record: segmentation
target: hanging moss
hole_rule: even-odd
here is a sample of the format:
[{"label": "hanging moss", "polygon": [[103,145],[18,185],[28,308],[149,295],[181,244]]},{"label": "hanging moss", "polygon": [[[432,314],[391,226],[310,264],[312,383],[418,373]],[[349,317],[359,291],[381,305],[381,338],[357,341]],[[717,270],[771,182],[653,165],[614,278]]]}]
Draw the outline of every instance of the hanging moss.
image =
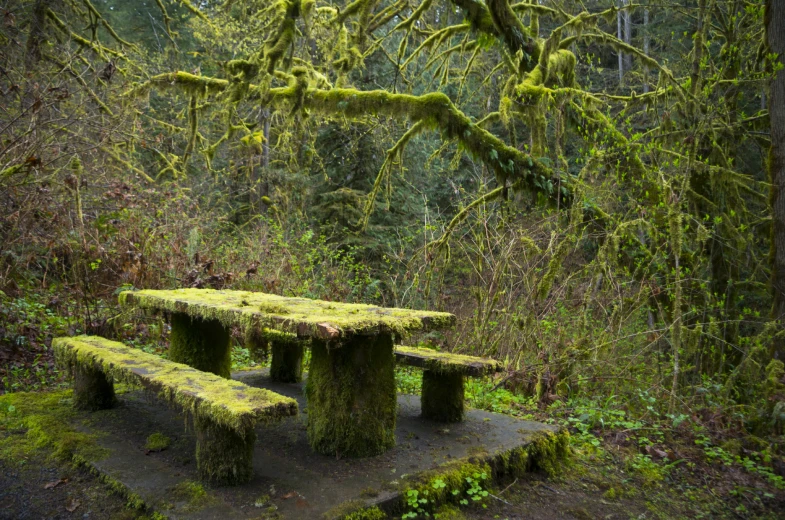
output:
[{"label": "hanging moss", "polygon": [[304,347],[302,343],[283,343],[276,341],[272,341],[272,358],[270,372],[270,377],[272,381],[284,383],[299,383],[302,379],[303,364],[304,352]]},{"label": "hanging moss", "polygon": [[358,457],[377,455],[394,446],[397,404],[392,337],[388,333],[372,337],[356,336],[339,344],[316,340],[312,341],[312,355],[306,389],[308,408],[308,422],[307,429],[309,441],[314,450],[322,454]]},{"label": "hanging moss", "polygon": [[221,485],[236,485],[250,481],[253,475],[253,449],[256,438],[256,434],[253,428],[249,427],[241,431],[227,427],[205,418],[196,418],[194,425],[196,436],[196,449],[197,469],[200,480]]},{"label": "hanging moss", "polygon": [[75,408],[82,410],[94,411],[112,408],[116,403],[116,399],[113,382],[104,372],[88,365],[76,366],[73,372],[74,386],[74,404]]},{"label": "hanging moss", "polygon": [[440,373],[429,370],[423,371],[421,406],[422,416],[429,419],[441,422],[459,422],[463,420],[465,410],[464,401],[464,376],[459,373]]},{"label": "hanging moss", "polygon": [[228,379],[231,375],[231,359],[230,336],[229,330],[217,320],[195,318],[183,313],[173,313],[171,317],[171,329],[169,358],[173,361],[185,364],[198,370],[215,374]]},{"label": "hanging moss", "polygon": [[300,337],[315,337],[325,339],[334,339],[355,334],[374,334],[378,332],[387,332],[402,335],[409,331],[439,329],[454,324],[455,316],[449,313],[380,307],[362,304],[348,304],[301,298],[292,298],[256,292],[200,289],[178,289],[165,291],[150,290],[122,292],[119,297],[121,305],[186,314],[202,320],[217,320],[227,327],[238,325],[246,331],[250,328],[262,329],[267,328],[296,334]]},{"label": "hanging moss", "polygon": [[69,375],[85,366],[103,371],[111,379],[147,389],[157,393],[162,399],[194,416],[209,420],[242,433],[260,420],[273,420],[298,413],[296,401],[268,390],[253,388],[236,381],[229,380],[128,347],[120,343],[93,336],[78,336],[70,338],[55,338],[52,343],[57,365]]}]

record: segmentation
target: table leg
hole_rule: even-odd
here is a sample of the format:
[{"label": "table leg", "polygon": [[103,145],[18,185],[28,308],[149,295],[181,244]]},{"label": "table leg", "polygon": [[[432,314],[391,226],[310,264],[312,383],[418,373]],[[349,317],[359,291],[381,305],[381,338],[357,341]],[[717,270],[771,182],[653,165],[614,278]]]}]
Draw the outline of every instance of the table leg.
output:
[{"label": "table leg", "polygon": [[183,313],[173,313],[171,319],[171,330],[169,358],[173,361],[185,364],[202,371],[214,373],[225,378],[230,378],[231,366],[230,334],[228,329],[216,320],[206,320],[195,318]]},{"label": "table leg", "polygon": [[270,372],[270,377],[272,381],[286,383],[296,383],[302,381],[302,371],[304,352],[304,348],[302,342],[296,343],[283,343],[275,341],[271,341],[272,358]]},{"label": "table leg", "polygon": [[463,420],[464,414],[464,376],[459,373],[440,373],[430,370],[423,370],[421,406],[422,416],[426,418],[442,422],[459,422]]},{"label": "table leg", "polygon": [[306,389],[308,416],[307,430],[309,441],[314,450],[322,454],[355,457],[373,456],[382,453],[395,445],[395,430],[397,402],[394,368],[393,341],[391,334],[381,334],[375,337],[355,336],[339,344],[313,339],[311,349],[312,353]]}]

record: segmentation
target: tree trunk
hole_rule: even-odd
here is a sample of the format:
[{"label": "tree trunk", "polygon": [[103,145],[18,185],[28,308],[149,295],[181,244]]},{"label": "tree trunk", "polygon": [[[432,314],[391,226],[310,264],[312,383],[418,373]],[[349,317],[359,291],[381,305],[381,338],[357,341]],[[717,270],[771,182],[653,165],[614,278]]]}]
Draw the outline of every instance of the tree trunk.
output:
[{"label": "tree trunk", "polygon": [[[769,154],[769,169],[771,188],[771,199],[773,223],[772,228],[771,258],[772,262],[773,317],[782,328],[785,320],[785,70],[779,70],[771,81],[769,99],[769,113],[771,129],[771,146]],[[766,35],[770,53],[776,53],[780,62],[785,64],[785,2],[778,0],[767,0],[765,20],[766,24]],[[779,359],[785,359],[785,341],[779,339],[772,346],[773,356]]]},{"label": "tree trunk", "polygon": [[[626,8],[624,11],[624,42],[628,45],[632,46],[632,18],[631,14],[632,10],[630,7],[630,0],[623,0],[623,3]],[[627,70],[632,70],[632,54],[625,53],[624,57],[625,61],[625,66]]]},{"label": "tree trunk", "polygon": [[[623,81],[624,69],[624,53],[619,50],[618,55],[619,84],[621,85]],[[621,11],[617,11],[617,37],[619,40],[623,40],[622,23],[622,16]]]},{"label": "tree trunk", "polygon": [[[649,57],[650,45],[650,38],[648,25],[649,23],[649,10],[645,7],[643,17],[643,50],[645,55]],[[648,94],[649,90],[649,73],[648,68],[644,63],[644,71],[643,92]]]},{"label": "tree trunk", "polygon": [[268,207],[265,201],[269,194],[268,170],[270,158],[270,147],[269,143],[271,120],[271,112],[270,108],[262,108],[261,114],[263,133],[262,153],[259,176],[260,174],[259,191],[260,213],[267,214]]}]

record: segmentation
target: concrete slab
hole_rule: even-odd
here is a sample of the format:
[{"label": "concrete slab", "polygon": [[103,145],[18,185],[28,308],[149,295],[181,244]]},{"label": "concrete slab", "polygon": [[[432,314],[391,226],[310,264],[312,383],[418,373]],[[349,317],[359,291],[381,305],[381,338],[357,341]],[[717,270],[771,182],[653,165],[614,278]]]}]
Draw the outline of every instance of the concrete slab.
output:
[{"label": "concrete slab", "polygon": [[[155,398],[138,390],[121,394],[119,408],[84,415],[80,427],[93,432],[103,432],[98,442],[109,450],[110,456],[92,464],[101,475],[122,486],[151,508],[171,518],[228,520],[263,517],[267,514],[276,514],[288,519],[307,519],[318,518],[346,501],[360,501],[365,504],[388,507],[397,501],[399,483],[409,477],[459,459],[473,456],[487,458],[527,445],[542,431],[557,432],[557,427],[477,410],[468,410],[465,422],[447,425],[420,418],[419,397],[400,395],[396,434],[397,446],[383,455],[364,459],[344,459],[316,454],[311,451],[306,438],[307,410],[303,394],[304,384],[283,384],[270,382],[267,370],[236,373],[234,377],[252,386],[267,388],[298,400],[301,414],[278,423],[258,426],[254,461],[255,477],[250,483],[237,487],[207,488],[207,496],[194,496],[188,482],[196,482],[195,437],[182,415],[170,410]],[[171,446],[163,452],[148,453],[144,448],[147,436],[158,431],[173,440]]]}]

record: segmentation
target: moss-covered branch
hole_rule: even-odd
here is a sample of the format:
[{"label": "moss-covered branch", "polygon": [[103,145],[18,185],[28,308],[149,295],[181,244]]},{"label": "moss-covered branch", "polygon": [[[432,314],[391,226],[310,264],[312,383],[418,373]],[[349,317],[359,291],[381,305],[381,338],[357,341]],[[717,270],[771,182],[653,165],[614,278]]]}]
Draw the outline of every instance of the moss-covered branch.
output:
[{"label": "moss-covered branch", "polygon": [[[408,119],[415,123],[422,121],[425,127],[439,130],[445,139],[456,139],[469,154],[485,163],[495,174],[500,185],[506,184],[507,179],[513,180],[519,187],[543,194],[545,198],[555,202],[560,197],[569,198],[569,185],[566,179],[561,179],[564,190],[561,194],[555,192],[547,181],[554,177],[551,169],[528,154],[508,145],[491,133],[472,122],[470,118],[457,108],[445,94],[436,92],[419,96],[404,94],[394,94],[384,90],[364,91],[348,88],[335,88],[327,90],[309,88],[306,81],[296,81],[287,87],[272,88],[263,93],[258,87],[251,87],[251,93],[264,96],[263,103],[275,107],[296,106],[328,118],[351,119],[362,119],[371,116],[383,116]],[[166,88],[178,87],[191,94],[195,92],[205,94],[222,92],[228,88],[229,81],[221,79],[199,76],[179,71],[153,77],[149,81],[133,90],[131,94],[144,93],[151,87]]]}]

